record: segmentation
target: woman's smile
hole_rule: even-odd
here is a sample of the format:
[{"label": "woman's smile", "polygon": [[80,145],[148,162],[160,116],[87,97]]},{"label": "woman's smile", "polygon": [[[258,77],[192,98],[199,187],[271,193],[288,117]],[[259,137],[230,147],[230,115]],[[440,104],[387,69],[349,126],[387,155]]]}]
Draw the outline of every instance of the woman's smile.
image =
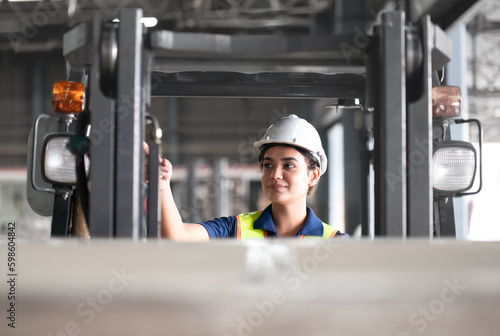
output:
[{"label": "woman's smile", "polygon": [[267,186],[272,190],[277,191],[281,191],[287,188],[287,186],[283,184],[274,183]]}]

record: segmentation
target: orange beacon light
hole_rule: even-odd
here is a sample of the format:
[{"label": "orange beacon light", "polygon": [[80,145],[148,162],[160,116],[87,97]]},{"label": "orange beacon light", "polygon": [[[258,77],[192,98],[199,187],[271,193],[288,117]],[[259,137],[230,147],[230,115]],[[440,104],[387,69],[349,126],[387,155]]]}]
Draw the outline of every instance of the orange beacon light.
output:
[{"label": "orange beacon light", "polygon": [[54,113],[63,114],[74,114],[79,113],[83,110],[84,106],[84,88],[83,83],[78,82],[66,81],[59,81],[54,83],[53,87],[52,98],[52,105]]}]

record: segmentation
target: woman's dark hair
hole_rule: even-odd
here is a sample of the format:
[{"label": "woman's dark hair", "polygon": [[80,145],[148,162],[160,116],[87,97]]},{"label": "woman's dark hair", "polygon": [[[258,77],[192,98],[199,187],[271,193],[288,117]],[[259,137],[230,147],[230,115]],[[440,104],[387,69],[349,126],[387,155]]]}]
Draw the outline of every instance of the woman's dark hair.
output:
[{"label": "woman's dark hair", "polygon": [[[301,147],[296,146],[288,144],[278,143],[271,143],[262,145],[259,149],[259,153],[258,160],[261,170],[263,169],[263,162],[266,151],[271,148],[277,146],[288,147],[296,149],[298,152],[304,156],[309,172],[321,167],[316,157],[309,151]],[[314,193],[315,186],[310,186],[307,195],[309,196]]]}]

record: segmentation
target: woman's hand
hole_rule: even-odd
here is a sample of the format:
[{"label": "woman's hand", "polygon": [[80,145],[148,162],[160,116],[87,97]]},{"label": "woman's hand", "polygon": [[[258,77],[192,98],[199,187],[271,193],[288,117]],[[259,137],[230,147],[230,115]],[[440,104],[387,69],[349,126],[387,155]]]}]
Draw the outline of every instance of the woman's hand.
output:
[{"label": "woman's hand", "polygon": [[159,158],[160,162],[160,175],[159,184],[160,190],[163,190],[164,186],[170,184],[170,182],[172,175],[172,169],[173,171],[172,165],[169,160],[168,160],[164,158],[163,159]]},{"label": "woman's hand", "polygon": [[[159,187],[162,191],[166,185],[168,186],[170,182],[172,175],[172,169],[173,171],[172,164],[166,159],[158,157],[160,166],[159,173]],[[143,148],[146,154],[145,173],[145,183],[149,183],[149,168],[148,164],[149,148],[148,144],[145,142],[143,142]]]}]

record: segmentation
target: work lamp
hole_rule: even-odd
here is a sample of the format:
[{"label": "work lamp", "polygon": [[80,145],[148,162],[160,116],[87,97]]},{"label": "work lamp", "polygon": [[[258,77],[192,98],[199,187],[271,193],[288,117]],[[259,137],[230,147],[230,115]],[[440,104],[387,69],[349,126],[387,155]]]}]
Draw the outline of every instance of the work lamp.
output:
[{"label": "work lamp", "polygon": [[[76,170],[76,157],[70,148],[70,134],[50,134],[45,139],[42,151],[42,177],[48,182],[56,184],[69,185],[75,185],[77,181]],[[88,173],[89,161],[85,159],[85,169]]]},{"label": "work lamp", "polygon": [[[441,197],[457,197],[476,194],[480,191],[482,184],[482,128],[478,119],[457,119],[461,114],[461,105],[462,101],[461,97],[460,88],[455,86],[438,86],[432,88],[433,145],[433,158],[432,162],[433,178],[433,186],[434,196]],[[462,141],[454,141],[450,139],[450,127],[457,124],[463,124],[466,123],[474,123],[478,126],[479,142],[479,160],[475,148],[471,143]],[[467,192],[474,184],[477,164],[479,161],[479,185],[475,191]]]},{"label": "work lamp", "polygon": [[467,142],[459,141],[445,141],[435,143],[433,153],[433,187],[435,192],[450,193],[460,193],[470,189],[473,185],[476,171],[476,166],[477,158],[476,151],[473,145]]}]

